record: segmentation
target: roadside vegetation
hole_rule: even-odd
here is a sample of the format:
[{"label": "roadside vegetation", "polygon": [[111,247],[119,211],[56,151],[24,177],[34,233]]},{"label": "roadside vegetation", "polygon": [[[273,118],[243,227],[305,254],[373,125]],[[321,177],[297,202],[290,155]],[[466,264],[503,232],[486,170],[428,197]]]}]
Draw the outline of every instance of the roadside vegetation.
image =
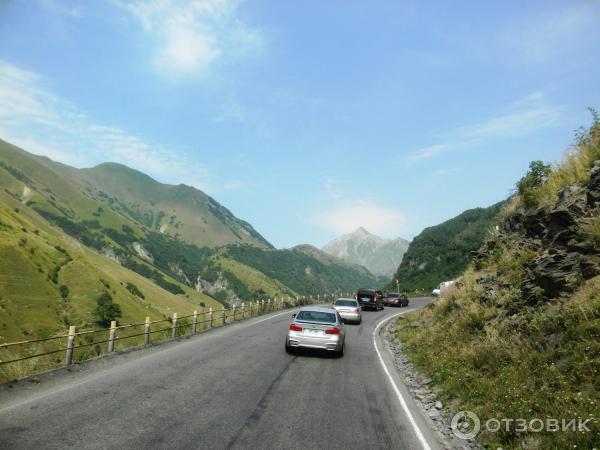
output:
[{"label": "roadside vegetation", "polygon": [[430,378],[453,413],[463,410],[475,411],[484,424],[487,419],[554,419],[563,420],[591,419],[587,424],[591,432],[562,431],[518,432],[513,425],[508,431],[490,432],[484,430],[477,438],[486,448],[598,448],[600,443],[600,281],[598,261],[600,250],[600,224],[597,186],[591,180],[591,174],[598,177],[594,163],[600,160],[600,124],[596,113],[590,130],[579,133],[576,143],[563,162],[552,168],[539,161],[532,163],[526,175],[517,184],[517,194],[507,202],[499,216],[501,223],[499,230],[492,229],[470,268],[465,272],[457,286],[447,291],[428,308],[398,322],[398,333],[408,358]]}]

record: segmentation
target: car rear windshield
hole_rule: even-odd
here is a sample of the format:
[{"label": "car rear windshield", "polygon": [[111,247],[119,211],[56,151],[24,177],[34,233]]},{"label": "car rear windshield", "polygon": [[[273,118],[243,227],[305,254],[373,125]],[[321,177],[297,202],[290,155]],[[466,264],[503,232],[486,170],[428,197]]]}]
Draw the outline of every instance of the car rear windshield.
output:
[{"label": "car rear windshield", "polygon": [[357,302],[354,300],[336,300],[335,305],[338,306],[357,306]]},{"label": "car rear windshield", "polygon": [[301,311],[297,314],[296,319],[298,321],[310,322],[323,323],[335,323],[337,322],[335,313],[324,312],[316,311]]},{"label": "car rear windshield", "polygon": [[402,295],[399,293],[397,293],[391,292],[387,294],[387,297],[390,298],[398,298]]}]

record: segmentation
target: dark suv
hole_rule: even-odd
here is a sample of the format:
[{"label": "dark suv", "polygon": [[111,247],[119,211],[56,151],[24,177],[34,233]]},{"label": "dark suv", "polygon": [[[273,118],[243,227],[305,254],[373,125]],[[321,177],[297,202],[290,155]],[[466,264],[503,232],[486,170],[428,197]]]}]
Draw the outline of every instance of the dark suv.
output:
[{"label": "dark suv", "polygon": [[383,295],[381,291],[371,289],[367,289],[361,288],[356,291],[355,297],[362,309],[366,310],[367,309],[376,310],[376,311],[384,309],[383,299]]}]

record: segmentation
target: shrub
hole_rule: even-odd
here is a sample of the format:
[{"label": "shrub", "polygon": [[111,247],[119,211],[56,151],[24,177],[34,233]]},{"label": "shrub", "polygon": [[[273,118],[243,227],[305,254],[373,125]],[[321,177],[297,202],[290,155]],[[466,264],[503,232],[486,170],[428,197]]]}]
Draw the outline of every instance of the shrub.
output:
[{"label": "shrub", "polygon": [[135,284],[131,283],[132,282],[127,282],[126,289],[130,292],[135,296],[139,298],[144,299],[145,297],[144,295]]},{"label": "shrub", "polygon": [[114,303],[112,297],[108,292],[104,292],[97,300],[97,306],[95,310],[95,314],[98,320],[98,322],[104,326],[109,326],[111,321],[116,320],[121,317],[122,317],[122,313],[120,305]]},{"label": "shrub", "polygon": [[59,287],[59,291],[62,298],[65,299],[67,298],[69,294],[69,290],[68,286],[64,285],[62,285]]},{"label": "shrub", "polygon": [[551,171],[551,167],[539,160],[530,162],[528,173],[517,182],[517,189],[525,207],[532,207],[537,206],[539,202],[538,189],[547,181]]}]

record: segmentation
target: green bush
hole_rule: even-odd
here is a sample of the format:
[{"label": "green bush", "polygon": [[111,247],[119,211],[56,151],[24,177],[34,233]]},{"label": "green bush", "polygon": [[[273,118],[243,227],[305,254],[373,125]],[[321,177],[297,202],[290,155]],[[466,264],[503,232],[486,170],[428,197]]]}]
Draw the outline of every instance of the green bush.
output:
[{"label": "green bush", "polygon": [[64,285],[62,285],[59,287],[59,291],[62,298],[65,299],[67,298],[69,294],[69,290],[68,286]]},{"label": "green bush", "polygon": [[539,202],[538,189],[547,181],[551,171],[551,167],[539,160],[530,162],[528,173],[517,182],[517,189],[525,207],[532,207],[537,206]]}]

